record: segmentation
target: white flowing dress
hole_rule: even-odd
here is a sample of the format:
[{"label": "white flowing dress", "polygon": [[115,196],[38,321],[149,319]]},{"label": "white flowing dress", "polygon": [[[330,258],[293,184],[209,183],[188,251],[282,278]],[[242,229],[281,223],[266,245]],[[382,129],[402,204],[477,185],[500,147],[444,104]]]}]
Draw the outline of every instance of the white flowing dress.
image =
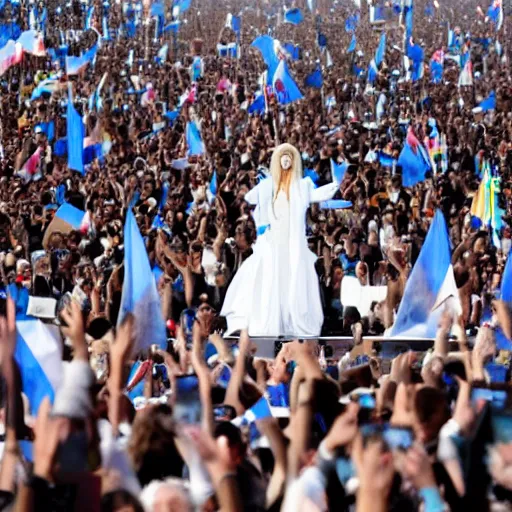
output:
[{"label": "white flowing dress", "polygon": [[270,337],[285,336],[302,337],[319,335],[323,324],[323,315],[317,274],[315,268],[316,256],[308,248],[305,229],[306,212],[311,202],[318,202],[331,199],[339,188],[335,183],[316,189],[309,178],[293,181],[290,187],[290,200],[282,190],[273,202],[273,181],[269,177],[248,193],[245,198],[250,204],[256,205],[254,216],[258,227],[266,226],[266,231],[259,236],[253,247],[253,254],[243,264],[235,275],[226,295],[221,314],[227,318],[228,334],[247,328],[250,336],[261,336]]}]

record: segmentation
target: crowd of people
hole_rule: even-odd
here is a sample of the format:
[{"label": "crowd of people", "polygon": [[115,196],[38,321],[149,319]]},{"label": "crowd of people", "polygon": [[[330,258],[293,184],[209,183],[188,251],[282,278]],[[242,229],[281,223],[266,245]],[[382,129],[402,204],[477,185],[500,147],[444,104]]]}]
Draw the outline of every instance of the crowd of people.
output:
[{"label": "crowd of people", "polygon": [[[18,31],[39,30],[45,52],[27,52],[0,76],[0,317],[1,425],[0,507],[4,510],[139,512],[204,511],[381,511],[510,510],[512,506],[512,406],[510,388],[512,272],[507,278],[507,258],[511,245],[512,133],[509,17],[500,2],[494,2],[504,18],[499,23],[472,0],[463,2],[419,0],[381,4],[386,19],[377,24],[365,2],[320,0],[285,6],[277,0],[258,1],[88,2],[0,2],[0,37],[3,46]],[[246,326],[229,333],[222,312],[229,286],[263,234],[248,193],[269,177],[273,152],[284,142],[313,187],[331,186],[333,194],[307,208],[304,236],[314,257],[323,314],[322,339],[299,340],[303,332],[275,332],[275,358],[262,357]],[[428,289],[407,287],[434,219],[447,227],[457,307],[438,309],[435,337],[428,344],[404,340],[408,350],[400,354],[368,339],[391,334],[405,299],[415,306],[427,299]],[[126,218],[133,215],[144,243],[159,299],[167,340],[165,346],[135,312],[127,308]],[[268,63],[252,41],[269,34],[304,98],[288,103],[268,78]],[[262,281],[280,280],[287,264],[282,260],[276,274],[262,264],[256,276],[243,273],[229,307],[252,305],[254,289]],[[413,184],[402,156],[405,146],[428,150],[428,167]],[[77,169],[69,125],[69,101],[83,121],[84,151]],[[415,64],[409,47],[425,50],[424,74],[410,73]],[[96,54],[72,73],[66,56],[80,57],[96,45]],[[346,354],[332,348],[326,336],[350,339]],[[59,365],[53,362],[48,332],[58,341]],[[261,295],[258,316],[275,304]],[[312,302],[311,287],[305,297],[286,296],[286,301]],[[442,66],[441,79],[434,79],[430,58]],[[301,18],[285,24],[286,13],[297,8]],[[385,32],[384,56],[372,60]],[[279,281],[287,290],[297,289],[291,280]],[[308,78],[317,70],[321,79],[313,84]],[[411,305],[408,326],[416,319]]]}]

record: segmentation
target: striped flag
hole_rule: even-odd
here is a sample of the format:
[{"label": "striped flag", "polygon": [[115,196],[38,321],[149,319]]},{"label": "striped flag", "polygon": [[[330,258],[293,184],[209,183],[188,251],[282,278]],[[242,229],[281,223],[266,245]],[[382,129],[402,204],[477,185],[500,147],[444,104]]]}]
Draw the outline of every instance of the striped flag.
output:
[{"label": "striped flag", "polygon": [[27,183],[32,180],[36,180],[41,178],[41,174],[39,169],[41,157],[43,151],[41,147],[38,147],[34,153],[30,156],[22,167],[16,174],[23,179]]}]

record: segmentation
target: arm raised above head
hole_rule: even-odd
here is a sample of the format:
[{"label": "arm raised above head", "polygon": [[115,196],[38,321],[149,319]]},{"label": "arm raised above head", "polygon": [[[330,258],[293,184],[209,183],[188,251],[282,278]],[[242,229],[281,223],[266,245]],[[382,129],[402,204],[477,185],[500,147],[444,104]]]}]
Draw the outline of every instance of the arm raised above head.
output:
[{"label": "arm raised above head", "polygon": [[309,191],[310,203],[320,202],[330,200],[335,195],[339,188],[338,184],[334,182],[323,186],[318,188],[314,188],[313,182],[308,178],[305,179],[309,182]]},{"label": "arm raised above head", "polygon": [[246,193],[244,197],[244,200],[248,203],[252,205],[257,205],[259,201],[259,192],[261,188],[261,183],[260,183]]}]

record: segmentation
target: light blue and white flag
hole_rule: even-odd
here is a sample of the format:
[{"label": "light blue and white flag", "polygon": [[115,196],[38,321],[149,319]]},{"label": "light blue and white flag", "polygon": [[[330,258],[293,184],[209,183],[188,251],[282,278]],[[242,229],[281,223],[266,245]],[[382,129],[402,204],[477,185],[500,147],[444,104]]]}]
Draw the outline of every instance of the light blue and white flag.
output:
[{"label": "light blue and white flag", "polygon": [[95,59],[97,51],[97,45],[95,45],[82,55],[78,57],[72,56],[66,56],[66,71],[67,75],[76,75]]},{"label": "light blue and white flag", "polygon": [[285,11],[284,16],[284,23],[288,23],[290,24],[297,25],[301,23],[304,19],[303,15],[299,8],[290,8]]},{"label": "light blue and white flag", "polygon": [[508,256],[502,278],[500,294],[500,299],[505,302],[511,307],[512,305],[512,259],[511,255]]},{"label": "light blue and white flag", "polygon": [[327,200],[329,201],[324,201],[320,203],[320,208],[323,209],[334,209],[332,210],[341,209],[345,209],[350,208],[354,205],[351,201],[343,200]]},{"label": "light blue and white flag", "polygon": [[331,160],[331,173],[333,181],[339,184],[342,182],[347,169],[348,169],[348,162],[344,161],[340,163],[339,164],[332,159]]},{"label": "light blue and white flag", "polygon": [[189,121],[186,126],[186,140],[188,148],[188,156],[197,156],[201,155],[205,153],[205,147],[201,135],[200,131],[197,125],[194,121]]},{"label": "light blue and white flag", "polygon": [[494,0],[488,9],[487,14],[488,19],[494,24],[496,32],[500,30],[503,24],[504,17],[503,12],[502,0]]},{"label": "light blue and white flag", "polygon": [[92,5],[88,7],[85,21],[85,30],[90,30],[92,26],[92,20],[94,13],[94,5]]},{"label": "light blue and white flag", "polygon": [[238,39],[240,37],[241,25],[241,19],[239,16],[235,16],[230,13],[227,14],[226,22],[225,24],[226,28],[230,28],[236,34]]},{"label": "light blue and white flag", "polygon": [[275,72],[272,83],[276,96],[280,104],[288,104],[302,99],[303,95],[295,82],[291,76],[285,61],[281,60]]},{"label": "light blue and white flag", "polygon": [[148,257],[144,241],[141,235],[132,210],[128,208],[124,229],[124,278],[118,322],[119,327],[128,313],[133,314],[135,322],[135,340],[132,354],[148,349],[153,343],[164,349],[166,343],[166,329],[161,310],[160,300]]},{"label": "light blue and white flag", "polygon": [[31,101],[35,100],[42,96],[43,94],[47,94],[51,95],[58,89],[60,85],[59,81],[57,77],[51,77],[40,82],[33,91],[31,95]]},{"label": "light blue and white flag", "polygon": [[445,220],[441,211],[437,210],[420,253],[407,282],[402,300],[400,304],[395,322],[391,328],[390,337],[410,337],[435,338],[440,318],[444,311],[449,311],[454,315],[460,315],[462,311],[459,295],[454,276],[451,260],[450,241]]},{"label": "light blue and white flag", "polygon": [[17,333],[17,342],[14,356],[20,370],[22,381],[22,390],[29,400],[31,414],[36,415],[40,405],[44,398],[48,396],[52,404],[56,393],[62,382],[63,376],[62,351],[60,337],[57,327],[45,324],[37,319],[16,321]]},{"label": "light blue and white flag", "polygon": [[215,199],[217,194],[218,186],[218,180],[216,170],[214,170],[209,186],[207,192],[209,203],[212,203]]},{"label": "light blue and white flag", "polygon": [[251,424],[258,420],[264,419],[273,416],[270,408],[269,403],[266,397],[262,396],[252,407],[245,411],[243,415],[236,418],[231,422],[237,426],[246,426]]}]

